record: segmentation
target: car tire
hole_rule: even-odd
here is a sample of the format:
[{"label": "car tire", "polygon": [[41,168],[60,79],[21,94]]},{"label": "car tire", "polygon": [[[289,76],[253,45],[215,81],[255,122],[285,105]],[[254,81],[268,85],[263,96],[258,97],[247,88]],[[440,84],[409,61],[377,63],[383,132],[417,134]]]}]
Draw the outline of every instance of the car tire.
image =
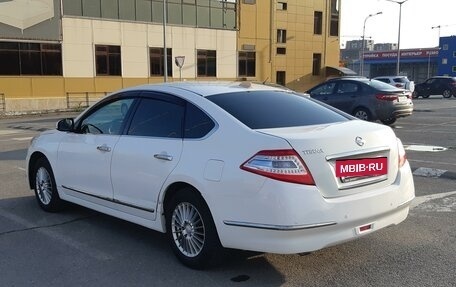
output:
[{"label": "car tire", "polygon": [[366,109],[364,108],[359,108],[355,109],[352,115],[359,119],[367,121],[371,121],[372,119],[371,113]]},{"label": "car tire", "polygon": [[423,99],[424,98],[429,98],[431,96],[429,95],[421,95]]},{"label": "car tire", "polygon": [[221,261],[223,249],[220,242],[212,216],[206,203],[199,193],[193,189],[188,187],[177,192],[170,200],[165,209],[167,237],[174,253],[181,262],[188,267],[199,270],[204,269],[218,265]]},{"label": "car tire", "polygon": [[395,118],[388,118],[390,119],[385,119],[381,120],[382,123],[386,125],[391,125],[395,123],[397,119]]},{"label": "car tire", "polygon": [[412,94],[412,98],[419,98],[419,96],[417,92],[418,91],[414,91]]},{"label": "car tire", "polygon": [[445,89],[447,90],[444,90],[442,94],[444,98],[450,98],[452,95],[451,91],[449,89]]},{"label": "car tire", "polygon": [[64,201],[60,199],[57,189],[57,187],[52,169],[49,162],[46,158],[41,158],[37,160],[34,169],[34,189],[36,198],[40,207],[44,210],[48,212],[56,212],[61,210],[64,205]]}]

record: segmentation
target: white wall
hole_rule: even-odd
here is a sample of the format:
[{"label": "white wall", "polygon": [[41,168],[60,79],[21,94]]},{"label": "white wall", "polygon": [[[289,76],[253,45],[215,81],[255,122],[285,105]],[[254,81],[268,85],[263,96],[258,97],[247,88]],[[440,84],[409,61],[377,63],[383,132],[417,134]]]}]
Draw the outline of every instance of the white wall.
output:
[{"label": "white wall", "polygon": [[[121,45],[122,71],[122,76],[126,78],[149,78],[149,62],[148,47],[163,47],[163,34],[162,25],[100,20],[82,19],[65,17],[62,21],[63,33],[63,73],[65,77],[95,77],[94,45],[98,44],[113,45]],[[185,62],[182,72],[183,78],[196,78],[196,49],[202,49],[217,50],[217,78],[237,78],[236,31],[231,31],[173,26],[167,26],[167,47],[173,49],[173,56],[185,56]],[[173,60],[173,78],[179,78],[179,69],[175,66]]]}]

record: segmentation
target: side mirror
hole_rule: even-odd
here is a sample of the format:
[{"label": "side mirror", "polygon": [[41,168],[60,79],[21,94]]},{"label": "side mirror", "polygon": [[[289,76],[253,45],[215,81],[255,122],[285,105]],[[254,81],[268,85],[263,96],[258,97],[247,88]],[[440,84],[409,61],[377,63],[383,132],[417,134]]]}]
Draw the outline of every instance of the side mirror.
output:
[{"label": "side mirror", "polygon": [[59,120],[57,123],[56,127],[58,131],[67,132],[73,131],[74,127],[74,122],[73,118],[64,118],[66,119]]}]

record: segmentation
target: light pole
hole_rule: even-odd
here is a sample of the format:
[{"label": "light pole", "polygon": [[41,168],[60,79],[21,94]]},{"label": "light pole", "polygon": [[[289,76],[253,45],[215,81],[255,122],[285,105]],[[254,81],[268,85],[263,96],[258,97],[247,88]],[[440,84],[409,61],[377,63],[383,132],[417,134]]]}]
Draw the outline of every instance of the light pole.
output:
[{"label": "light pole", "polygon": [[365,18],[363,27],[362,44],[362,52],[360,62],[361,67],[360,68],[361,71],[360,72],[361,76],[364,76],[364,61],[365,43],[365,28],[367,19],[368,19],[371,17],[382,14],[382,12],[378,12],[374,14],[370,14]]},{"label": "light pole", "polygon": [[167,1],[165,0],[163,0],[163,41],[164,51],[163,55],[164,59],[164,66],[163,64],[164,70],[164,82],[167,82],[168,78],[167,72],[168,68],[167,61],[167,50],[166,37],[166,33],[167,11]]},{"label": "light pole", "polygon": [[385,0],[394,3],[399,4],[400,9],[399,10],[399,23],[398,34],[397,53],[397,60],[396,71],[396,75],[399,75],[400,69],[400,43],[401,25],[401,18],[402,4],[403,4],[409,0],[396,1],[392,0]]}]

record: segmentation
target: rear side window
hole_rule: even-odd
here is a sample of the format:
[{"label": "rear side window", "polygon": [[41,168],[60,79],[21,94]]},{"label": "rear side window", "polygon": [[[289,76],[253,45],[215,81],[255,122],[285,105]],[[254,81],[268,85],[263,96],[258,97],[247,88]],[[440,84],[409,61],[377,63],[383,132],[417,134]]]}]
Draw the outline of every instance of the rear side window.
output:
[{"label": "rear side window", "polygon": [[208,134],[215,126],[215,124],[209,116],[208,116],[198,108],[192,104],[188,103],[187,102],[187,106],[185,118],[185,123],[184,138],[193,139],[202,138]]},{"label": "rear side window", "polygon": [[348,118],[339,113],[324,106],[310,99],[290,93],[282,91],[253,91],[251,92],[240,92],[224,94],[219,94],[206,97],[209,100],[216,104],[236,118],[247,126],[253,129],[280,128],[284,127],[303,126],[329,123],[347,121]]},{"label": "rear side window", "polygon": [[140,102],[131,122],[127,135],[140,136],[160,137],[167,138],[182,138],[184,111],[184,106],[166,101],[154,99],[144,98]]}]

